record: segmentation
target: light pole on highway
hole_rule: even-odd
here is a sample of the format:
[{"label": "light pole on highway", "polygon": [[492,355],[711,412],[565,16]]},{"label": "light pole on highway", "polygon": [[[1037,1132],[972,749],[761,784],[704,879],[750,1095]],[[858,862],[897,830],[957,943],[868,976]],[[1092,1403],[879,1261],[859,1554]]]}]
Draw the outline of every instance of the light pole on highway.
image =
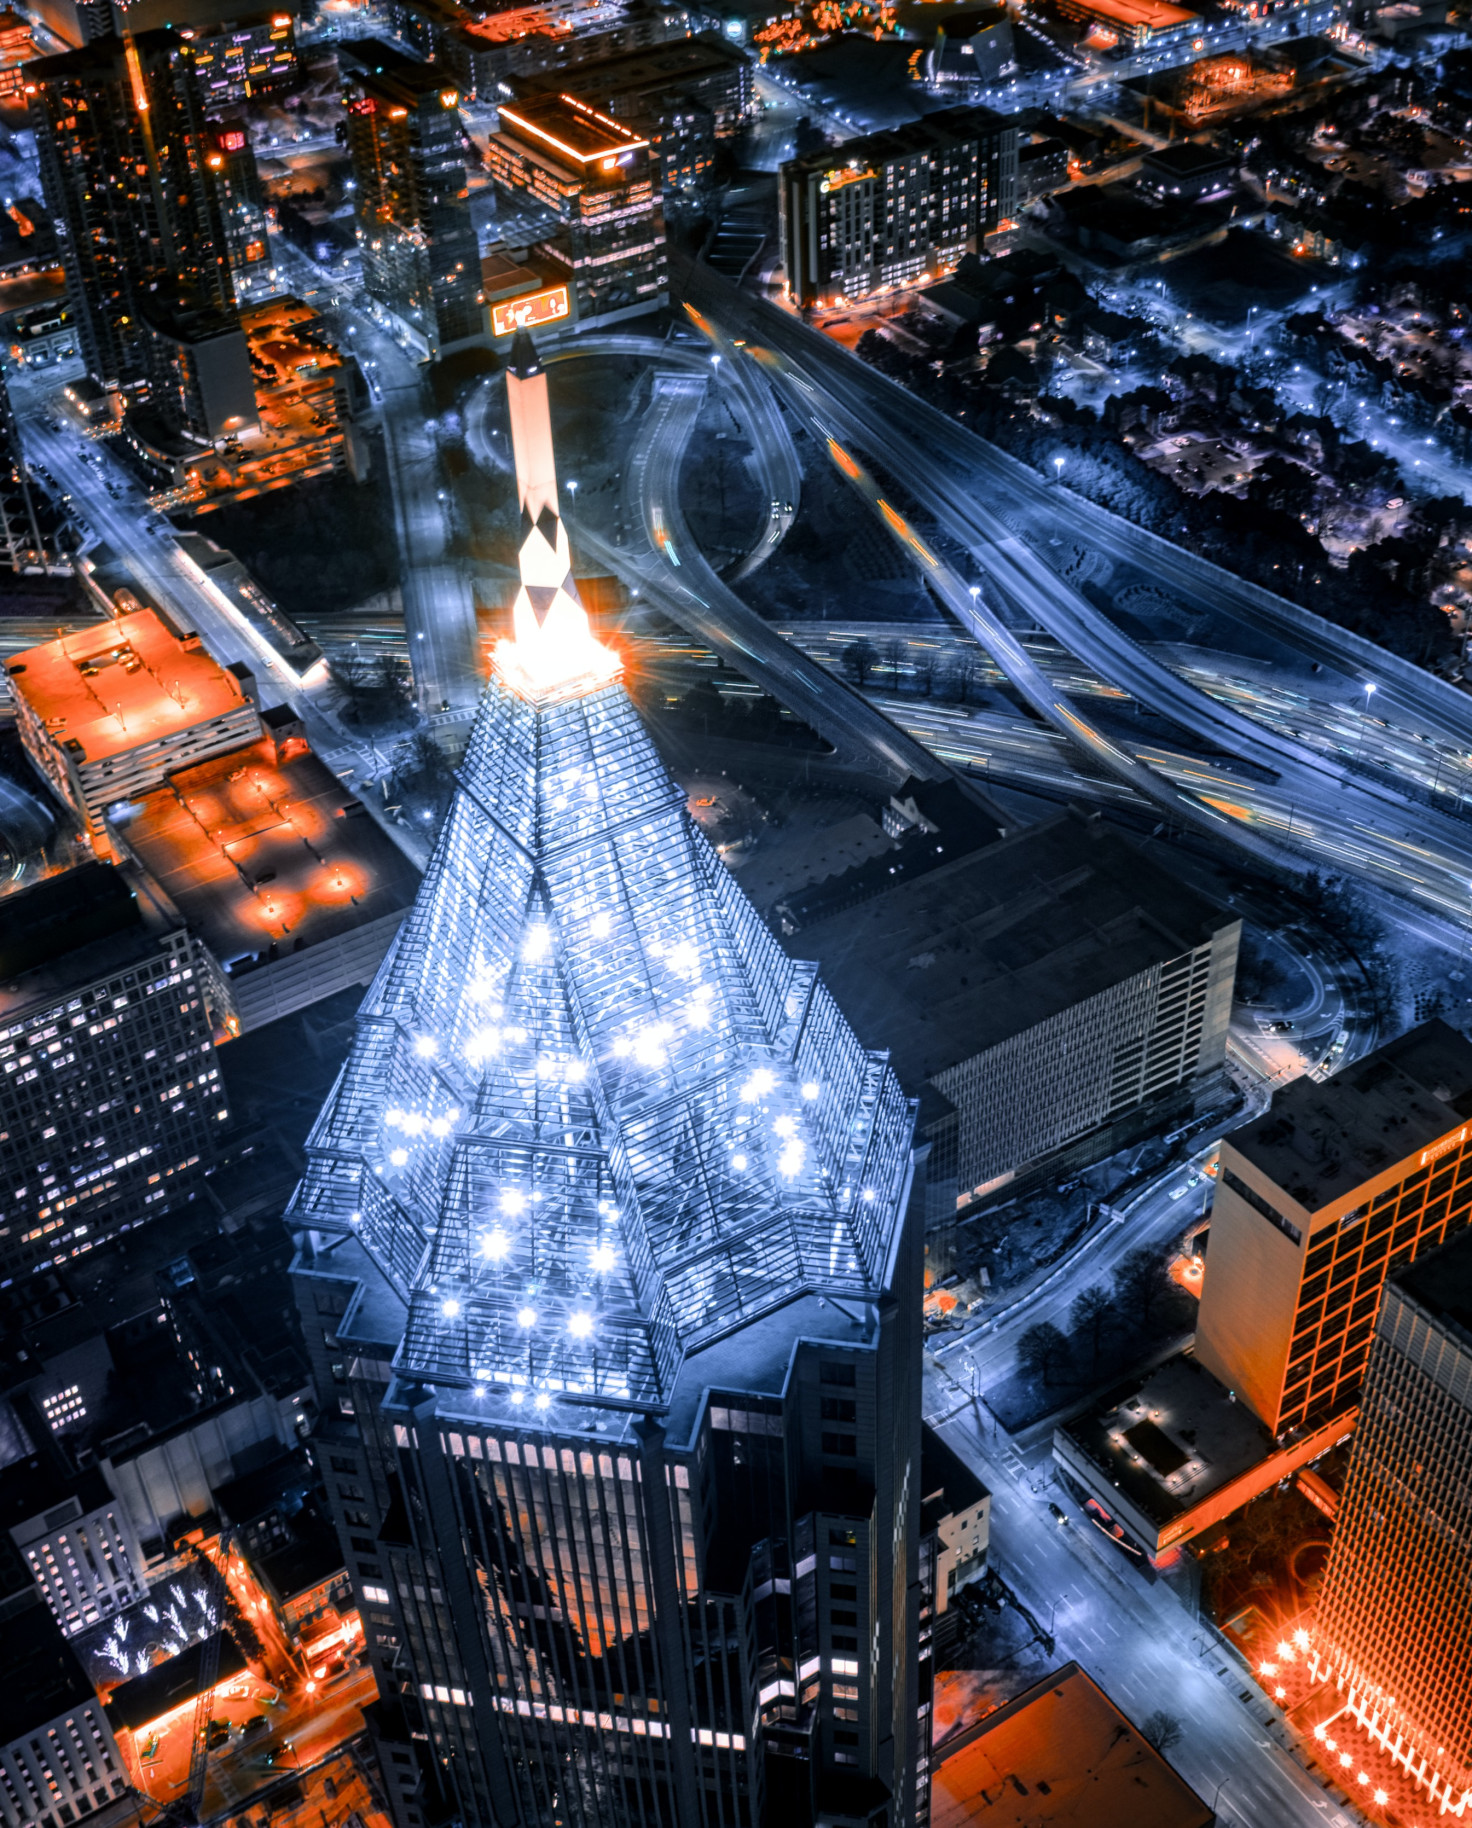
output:
[{"label": "light pole on highway", "polygon": [[1367,732],[1372,698],[1378,687],[1374,681],[1365,683],[1366,705],[1360,739],[1356,752],[1357,763],[1362,757],[1365,739]]},{"label": "light pole on highway", "polygon": [[1213,1817],[1218,1819],[1219,1813],[1218,1805],[1222,1791],[1234,1780],[1229,1776],[1218,1781],[1213,1800]]},{"label": "light pole on highway", "polygon": [[1065,456],[1058,455],[1053,458],[1053,462],[1055,470],[1055,482],[1061,486],[1061,478],[1066,462]]}]

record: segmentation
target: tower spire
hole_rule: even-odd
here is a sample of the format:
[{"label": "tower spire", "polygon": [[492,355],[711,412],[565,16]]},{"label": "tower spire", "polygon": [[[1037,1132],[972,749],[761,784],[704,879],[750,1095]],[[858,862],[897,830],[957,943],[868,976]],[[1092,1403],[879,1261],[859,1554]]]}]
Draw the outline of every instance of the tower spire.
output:
[{"label": "tower spire", "polygon": [[520,330],[514,341],[506,379],[521,520],[519,558],[521,581],[513,607],[513,637],[496,644],[494,667],[506,683],[526,696],[540,697],[552,692],[592,690],[613,678],[621,668],[617,655],[594,638],[576,589],[567,534],[560,516],[546,377],[530,335]]}]

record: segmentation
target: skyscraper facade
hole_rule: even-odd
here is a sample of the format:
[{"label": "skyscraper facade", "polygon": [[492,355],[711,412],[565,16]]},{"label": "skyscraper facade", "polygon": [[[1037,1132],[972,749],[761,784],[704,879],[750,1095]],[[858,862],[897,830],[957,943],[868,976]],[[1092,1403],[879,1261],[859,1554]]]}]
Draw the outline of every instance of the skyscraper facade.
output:
[{"label": "skyscraper facade", "polygon": [[927,1698],[919,1657],[919,1235],[911,1217],[913,1114],[883,1056],[864,1052],[811,967],[787,959],[695,827],[577,600],[558,503],[543,376],[523,335],[507,378],[522,512],[521,587],[460,772],[461,785],[418,899],[363,1006],[353,1051],[309,1141],[307,1171],[288,1215],[300,1243],[294,1271],[322,1401],[321,1447],[383,1697],[378,1724],[401,1828],[422,1820],[418,1786],[442,1785],[464,1822],[479,1824],[911,1823],[926,1786],[916,1721]]},{"label": "skyscraper facade", "polygon": [[77,51],[35,61],[26,68],[31,125],[35,131],[47,205],[59,226],[69,300],[88,373],[101,387],[129,388],[146,380],[150,367],[149,319],[159,311],[183,309],[215,317],[224,329],[238,327],[226,236],[192,45],[173,31],[161,28],[128,38],[104,37]]},{"label": "skyscraper facade", "polygon": [[353,46],[354,67],[346,84],[347,140],[355,177],[359,234],[365,287],[435,356],[443,347],[479,335],[485,325],[480,299],[478,244],[468,205],[465,166],[466,141],[459,113],[459,92],[442,70],[421,64],[389,46],[370,40]]},{"label": "skyscraper facade", "polygon": [[1384,1288],[1339,1520],[1311,1642],[1314,1674],[1333,1681],[1343,1705],[1426,1789],[1430,1806],[1461,1816],[1472,1804],[1472,1517],[1472,1238],[1465,1235],[1391,1278]]}]

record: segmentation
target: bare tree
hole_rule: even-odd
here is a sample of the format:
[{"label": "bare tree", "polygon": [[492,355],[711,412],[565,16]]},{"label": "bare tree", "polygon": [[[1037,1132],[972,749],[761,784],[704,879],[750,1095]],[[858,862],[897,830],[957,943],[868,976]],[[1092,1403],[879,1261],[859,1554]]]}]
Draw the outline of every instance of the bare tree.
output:
[{"label": "bare tree", "polygon": [[1140,1729],[1142,1737],[1163,1755],[1184,1738],[1184,1726],[1178,1718],[1162,1710],[1158,1710],[1151,1713],[1142,1724]]},{"label": "bare tree", "polygon": [[1081,1292],[1074,1300],[1069,1311],[1069,1322],[1075,1332],[1086,1335],[1089,1341],[1092,1360],[1098,1360],[1101,1334],[1113,1311],[1113,1303],[1108,1290],[1103,1284],[1094,1284]]},{"label": "bare tree", "polygon": [[895,692],[899,692],[908,657],[908,647],[902,638],[894,637],[885,642],[882,651],[884,663],[891,675]]},{"label": "bare tree", "polygon": [[1018,1360],[1020,1369],[1027,1374],[1039,1376],[1045,1384],[1052,1382],[1052,1370],[1061,1356],[1066,1352],[1068,1343],[1066,1336],[1053,1323],[1043,1322],[1030,1327],[1020,1338],[1018,1346]]},{"label": "bare tree", "polygon": [[917,686],[924,697],[928,699],[933,695],[937,663],[933,653],[923,650],[915,662],[913,668]]},{"label": "bare tree", "polygon": [[1165,1261],[1160,1253],[1148,1247],[1141,1247],[1130,1252],[1116,1269],[1113,1280],[1116,1299],[1120,1306],[1134,1311],[1142,1323],[1148,1324],[1152,1313],[1169,1287]]},{"label": "bare tree", "polygon": [[340,654],[331,664],[330,669],[350,721],[359,722],[372,696],[372,684],[368,663],[355,648]]},{"label": "bare tree", "polygon": [[842,651],[840,659],[851,680],[861,691],[879,659],[878,651],[872,642],[865,637],[860,637],[846,646]]}]

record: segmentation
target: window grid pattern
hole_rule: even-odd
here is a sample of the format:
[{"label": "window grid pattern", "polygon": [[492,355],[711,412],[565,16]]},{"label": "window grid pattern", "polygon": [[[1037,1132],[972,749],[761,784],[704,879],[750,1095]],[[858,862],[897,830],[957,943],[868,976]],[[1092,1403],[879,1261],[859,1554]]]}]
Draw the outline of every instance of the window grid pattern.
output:
[{"label": "window grid pattern", "polygon": [[1386,1292],[1314,1636],[1319,1672],[1334,1679],[1358,1719],[1430,1790],[1429,1804],[1460,1814],[1472,1792],[1472,1518],[1472,1357],[1464,1338],[1441,1329],[1393,1285]]},{"label": "window grid pattern", "polygon": [[1333,1229],[1310,1240],[1294,1322],[1277,1431],[1326,1417],[1349,1401],[1363,1380],[1377,1308],[1386,1276],[1465,1228],[1472,1213],[1472,1154],[1464,1143],[1458,1150],[1417,1171],[1343,1217]]}]

